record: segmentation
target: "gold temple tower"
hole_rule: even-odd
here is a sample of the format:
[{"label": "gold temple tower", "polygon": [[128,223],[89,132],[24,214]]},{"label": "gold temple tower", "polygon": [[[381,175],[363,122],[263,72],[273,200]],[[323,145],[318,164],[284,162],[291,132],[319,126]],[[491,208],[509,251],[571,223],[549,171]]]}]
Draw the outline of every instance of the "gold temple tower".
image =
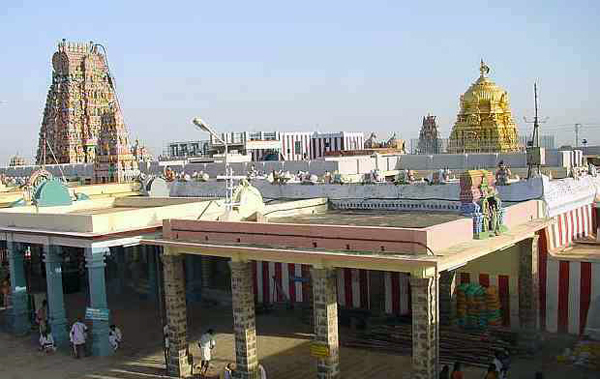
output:
[{"label": "gold temple tower", "polygon": [[513,120],[507,91],[499,87],[487,77],[491,69],[481,60],[480,76],[460,98],[460,111],[450,136],[448,148],[448,153],[505,152],[519,151],[517,128]]}]

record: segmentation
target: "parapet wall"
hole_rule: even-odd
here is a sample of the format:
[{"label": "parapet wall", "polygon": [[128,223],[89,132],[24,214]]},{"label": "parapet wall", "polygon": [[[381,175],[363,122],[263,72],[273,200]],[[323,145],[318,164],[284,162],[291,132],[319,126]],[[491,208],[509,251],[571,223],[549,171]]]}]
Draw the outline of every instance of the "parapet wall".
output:
[{"label": "parapet wall", "polygon": [[[485,169],[492,170],[498,167],[499,162],[503,161],[514,170],[527,168],[525,153],[495,153],[481,154],[461,154],[374,156],[328,157],[323,160],[295,161],[232,162],[230,165],[236,175],[245,175],[253,164],[258,171],[270,172],[282,170],[291,172],[306,171],[318,175],[322,175],[327,171],[333,172],[337,171],[342,174],[364,174],[376,169],[387,171],[403,169],[409,169],[426,172],[418,173],[425,175],[429,171],[447,168],[458,172],[471,169]],[[213,178],[224,173],[224,163],[193,163],[183,164],[181,160],[170,164],[170,162],[139,162],[139,170],[144,173],[157,175],[162,173],[167,165],[177,172],[183,171],[188,174],[203,171]],[[581,151],[561,151],[553,149],[546,151],[546,167],[555,170],[568,172],[571,167],[582,164],[583,158]],[[84,179],[93,177],[93,164],[62,164],[60,165],[46,165],[46,169],[56,176],[64,176],[68,178],[78,177]],[[31,165],[27,166],[0,167],[0,173],[12,177],[28,177],[40,166]]]}]

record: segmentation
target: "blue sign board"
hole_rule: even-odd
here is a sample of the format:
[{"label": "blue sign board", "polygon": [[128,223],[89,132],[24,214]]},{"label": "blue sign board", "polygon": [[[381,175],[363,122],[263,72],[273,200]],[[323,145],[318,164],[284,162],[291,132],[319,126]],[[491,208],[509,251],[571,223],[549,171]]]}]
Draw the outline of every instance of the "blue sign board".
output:
[{"label": "blue sign board", "polygon": [[308,283],[310,278],[306,277],[290,276],[290,279],[294,282]]},{"label": "blue sign board", "polygon": [[85,315],[86,319],[92,320],[103,321],[108,321],[109,319],[109,309],[105,308],[100,309],[87,307],[86,310]]}]

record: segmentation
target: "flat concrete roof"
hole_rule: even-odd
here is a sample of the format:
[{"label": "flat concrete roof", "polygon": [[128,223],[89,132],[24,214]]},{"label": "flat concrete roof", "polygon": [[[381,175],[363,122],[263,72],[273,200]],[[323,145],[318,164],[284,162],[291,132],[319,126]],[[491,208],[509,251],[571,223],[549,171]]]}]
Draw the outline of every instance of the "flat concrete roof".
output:
[{"label": "flat concrete roof", "polygon": [[[166,231],[175,239],[165,236],[154,239],[146,237],[140,241],[142,244],[164,246],[167,254],[188,254],[216,256],[230,258],[234,260],[251,260],[314,265],[323,267],[356,268],[387,271],[406,272],[418,277],[431,277],[437,272],[462,266],[471,261],[497,251],[502,251],[525,239],[530,238],[539,230],[545,228],[553,222],[551,220],[537,219],[514,226],[507,233],[487,239],[466,241],[435,252],[435,254],[415,254],[411,252],[394,252],[360,251],[356,250],[344,251],[327,246],[301,247],[303,241],[297,240],[294,247],[284,247],[244,243],[245,237],[229,242],[227,236],[223,234],[218,235],[218,240],[199,238],[208,234],[202,232],[217,225],[216,223],[210,223],[194,221],[170,220],[171,226],[177,222],[188,230],[176,229]],[[238,222],[236,229],[241,230],[250,227],[249,223]],[[232,223],[224,222],[223,230],[231,230]],[[342,235],[335,238],[343,243],[350,242]],[[310,237],[311,241],[323,242],[318,236]],[[276,239],[289,238],[290,236],[273,235]],[[371,244],[379,245],[380,241],[372,240]],[[379,230],[379,236],[384,237],[383,230]],[[267,237],[261,230],[262,238]],[[192,230],[195,222],[197,230]],[[322,234],[330,234],[325,229]],[[210,233],[211,237],[217,235]]]},{"label": "flat concrete roof", "polygon": [[302,224],[341,225],[358,226],[394,227],[407,228],[424,228],[463,218],[460,214],[451,212],[414,212],[390,211],[368,210],[328,210],[326,213],[306,214],[289,217],[271,218],[271,222],[279,223]]},{"label": "flat concrete roof", "polygon": [[210,201],[199,198],[157,198],[134,196],[132,197],[104,198],[78,201],[69,206],[43,207],[28,206],[0,209],[0,231],[26,231],[30,233],[47,234],[51,232],[55,234],[73,235],[94,237],[107,234],[162,227],[162,220],[175,217],[186,219],[195,219],[207,208]]}]

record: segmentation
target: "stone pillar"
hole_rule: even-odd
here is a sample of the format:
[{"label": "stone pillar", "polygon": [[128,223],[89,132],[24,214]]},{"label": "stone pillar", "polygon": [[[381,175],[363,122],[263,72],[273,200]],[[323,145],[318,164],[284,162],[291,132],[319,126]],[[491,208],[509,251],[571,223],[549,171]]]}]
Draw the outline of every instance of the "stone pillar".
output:
[{"label": "stone pillar", "polygon": [[24,256],[25,246],[8,239],[7,247],[9,263],[11,286],[11,300],[10,298],[12,325],[12,331],[16,334],[27,334],[31,329],[31,323],[29,315],[29,298],[27,290],[24,266]]},{"label": "stone pillar", "polygon": [[439,318],[436,287],[438,286],[438,278],[419,278],[410,276],[412,307],[412,356],[413,374],[412,378],[419,379],[437,379],[437,374],[439,362],[439,350],[438,346]]},{"label": "stone pillar", "polygon": [[[108,248],[99,248],[94,247],[85,249],[86,266],[88,270],[89,289],[90,299],[89,308],[90,308],[109,315],[109,311],[107,302],[105,276],[105,257],[109,250]],[[108,341],[109,327],[109,320],[100,320],[92,319],[92,343],[91,350],[93,356],[107,356],[112,354],[113,350]]]},{"label": "stone pillar", "polygon": [[539,287],[538,262],[538,242],[539,236],[535,235],[533,237],[522,241],[518,244],[519,248],[519,265],[518,288],[519,295],[518,299],[519,303],[519,318],[520,328],[524,331],[522,340],[527,344],[533,343],[537,340],[538,318],[538,308],[539,297],[538,293]]},{"label": "stone pillar", "polygon": [[313,291],[313,314],[315,338],[313,343],[317,345],[324,346],[328,352],[327,356],[321,357],[317,357],[317,378],[322,379],[332,379],[341,377],[339,365],[339,346],[337,296],[337,277],[335,269],[327,268],[323,269],[317,268],[312,268],[311,272],[311,276]]},{"label": "stone pillar", "polygon": [[163,261],[164,277],[164,291],[169,343],[167,369],[169,375],[182,378],[191,376],[192,367],[188,363],[187,319],[187,314],[185,292],[185,281],[183,263],[183,256],[170,254],[167,249],[162,257]]},{"label": "stone pillar", "polygon": [[256,379],[258,372],[258,361],[256,339],[255,310],[252,275],[252,266],[251,262],[243,261],[230,261],[231,273],[232,302],[236,352],[237,378],[242,379]]},{"label": "stone pillar", "polygon": [[439,287],[440,285],[439,294],[439,301],[440,323],[443,325],[452,325],[455,319],[456,313],[456,270],[452,270],[450,271],[444,271],[440,273]]},{"label": "stone pillar", "polygon": [[53,245],[44,245],[43,247],[46,276],[49,326],[56,345],[59,346],[69,346],[69,338],[67,330],[67,321],[64,303],[62,269],[63,258],[61,254],[61,247]]},{"label": "stone pillar", "polygon": [[211,262],[210,257],[206,256],[202,256],[201,261],[201,282],[202,290],[208,289],[210,284],[211,272]]},{"label": "stone pillar", "polygon": [[158,297],[158,290],[157,286],[158,282],[157,275],[157,253],[158,249],[156,246],[152,246],[146,245],[145,247],[147,258],[149,294],[149,298],[152,300],[156,300]]}]

